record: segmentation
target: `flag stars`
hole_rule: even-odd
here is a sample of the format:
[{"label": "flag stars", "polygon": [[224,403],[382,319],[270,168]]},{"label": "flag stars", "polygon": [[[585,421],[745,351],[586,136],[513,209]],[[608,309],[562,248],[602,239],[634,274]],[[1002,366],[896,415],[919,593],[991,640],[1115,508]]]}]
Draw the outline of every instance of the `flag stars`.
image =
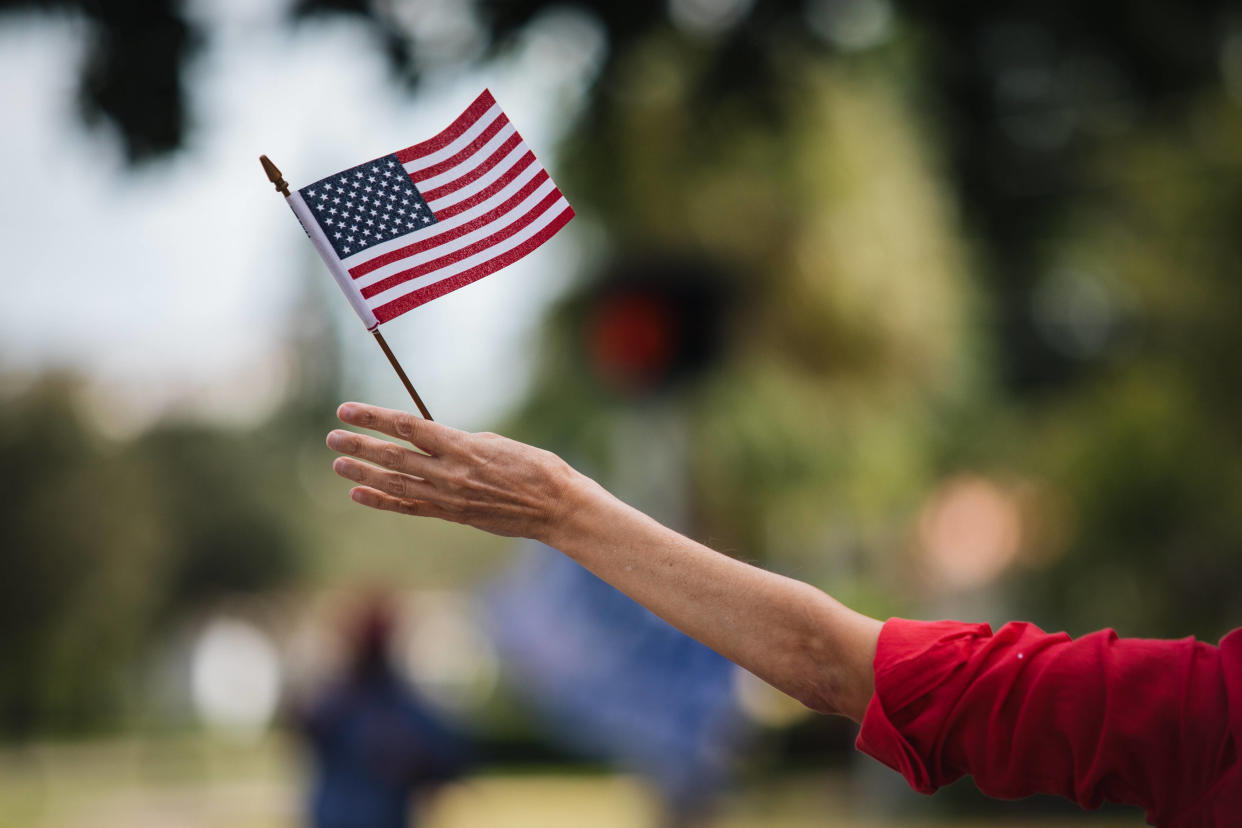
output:
[{"label": "flag stars", "polygon": [[436,221],[421,195],[401,164],[393,155],[339,173],[333,178],[325,179],[300,192],[323,230],[327,239],[341,258],[356,252],[361,256],[375,255],[368,248],[383,249],[382,245]]}]

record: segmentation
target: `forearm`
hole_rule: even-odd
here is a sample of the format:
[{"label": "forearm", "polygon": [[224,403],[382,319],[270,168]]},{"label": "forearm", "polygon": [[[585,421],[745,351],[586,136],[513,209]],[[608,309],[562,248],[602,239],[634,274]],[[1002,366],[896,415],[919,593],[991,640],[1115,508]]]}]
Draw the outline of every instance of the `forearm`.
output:
[{"label": "forearm", "polygon": [[337,473],[357,483],[350,496],[369,507],[415,516],[438,517],[504,535],[538,538],[555,547],[678,628],[812,708],[861,720],[874,690],[872,667],[881,623],[850,610],[811,586],[739,562],[683,537],[623,503],[552,454],[491,434],[469,434],[396,411],[349,402],[338,410],[342,421],[410,441],[423,451],[413,451],[382,440],[338,430],[328,436],[328,446],[349,455],[333,462]]},{"label": "forearm", "polygon": [[588,478],[574,473],[563,493],[557,519],[550,524],[544,540],[679,629],[813,709],[861,720],[873,690],[872,662],[881,623],[849,609],[814,587],[749,565],[712,550],[673,531],[615,498]]}]

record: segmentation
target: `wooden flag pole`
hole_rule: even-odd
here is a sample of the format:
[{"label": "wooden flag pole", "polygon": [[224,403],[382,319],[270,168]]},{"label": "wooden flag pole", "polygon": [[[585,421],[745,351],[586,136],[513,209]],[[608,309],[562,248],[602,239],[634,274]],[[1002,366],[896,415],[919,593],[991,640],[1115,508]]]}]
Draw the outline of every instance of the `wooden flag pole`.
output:
[{"label": "wooden flag pole", "polygon": [[[372,332],[374,337],[423,417],[429,421],[434,420],[394,354],[376,325]],[[287,199],[290,195],[289,186],[280,171],[266,155],[260,155],[260,162],[270,182],[274,185],[276,190]]]},{"label": "wooden flag pole", "polygon": [[433,418],[385,340],[377,326],[373,331],[373,335],[417,407],[421,415],[428,421],[432,422]]}]

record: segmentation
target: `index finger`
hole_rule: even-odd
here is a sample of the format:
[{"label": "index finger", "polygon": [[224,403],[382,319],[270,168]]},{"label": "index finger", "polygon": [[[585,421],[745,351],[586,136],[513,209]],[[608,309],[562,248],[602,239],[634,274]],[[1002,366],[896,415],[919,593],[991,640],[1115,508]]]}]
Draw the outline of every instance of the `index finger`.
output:
[{"label": "index finger", "polygon": [[339,407],[337,413],[339,419],[345,423],[377,431],[407,441],[429,454],[440,455],[462,436],[465,432],[398,410],[384,408],[363,403],[347,402]]}]

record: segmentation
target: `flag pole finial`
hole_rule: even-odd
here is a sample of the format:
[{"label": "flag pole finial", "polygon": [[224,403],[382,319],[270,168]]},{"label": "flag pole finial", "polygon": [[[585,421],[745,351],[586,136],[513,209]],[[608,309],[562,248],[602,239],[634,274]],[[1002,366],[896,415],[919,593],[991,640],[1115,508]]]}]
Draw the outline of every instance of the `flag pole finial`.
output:
[{"label": "flag pole finial", "polygon": [[259,159],[269,181],[272,182],[276,190],[286,197],[290,196],[289,186],[280,171],[272,161],[265,155],[260,155]]},{"label": "flag pole finial", "polygon": [[[432,420],[432,416],[382,335],[376,325],[371,331],[380,347],[423,417],[428,420]],[[273,183],[276,190],[288,199],[290,195],[289,186],[280,171],[266,155],[260,155],[259,159],[269,181]]]}]

